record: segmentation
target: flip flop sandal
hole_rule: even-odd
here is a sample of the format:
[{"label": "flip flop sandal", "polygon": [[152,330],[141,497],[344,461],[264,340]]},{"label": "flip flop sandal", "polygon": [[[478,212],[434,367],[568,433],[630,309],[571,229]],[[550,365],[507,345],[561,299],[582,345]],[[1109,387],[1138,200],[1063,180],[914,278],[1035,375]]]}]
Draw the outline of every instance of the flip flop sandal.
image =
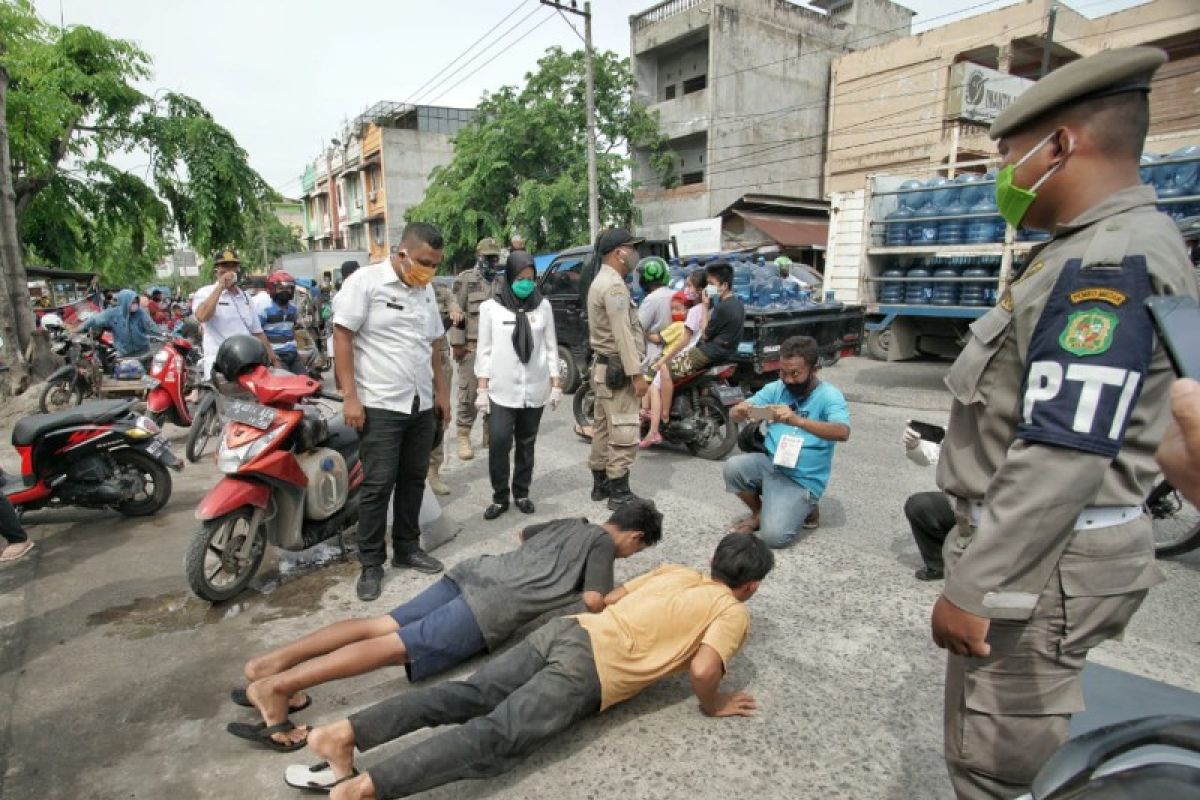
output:
[{"label": "flip flop sandal", "polygon": [[344,781],[349,780],[359,775],[359,771],[354,768],[351,774],[341,779],[335,779],[333,771],[327,762],[321,762],[312,766],[300,765],[290,765],[285,772],[285,783],[294,788],[317,793],[330,793],[332,789]]},{"label": "flip flop sandal", "polygon": [[[230,698],[233,703],[242,707],[253,708],[253,704],[250,702],[245,688],[233,688],[230,693]],[[312,697],[306,694],[304,702],[297,706],[293,706],[289,705],[289,713],[296,713],[309,707],[312,703]]]},{"label": "flip flop sandal", "polygon": [[29,546],[15,556],[5,557],[0,557],[0,563],[5,564],[16,562],[29,554],[36,546],[36,542],[30,542]]},{"label": "flip flop sandal", "polygon": [[298,727],[289,719],[279,724],[268,726],[264,723],[251,724],[240,722],[234,722],[227,724],[226,729],[231,735],[253,742],[264,745],[278,752],[292,752],[306,746],[306,739],[301,741],[287,744],[273,740],[272,735],[278,733],[286,733],[294,730]]}]

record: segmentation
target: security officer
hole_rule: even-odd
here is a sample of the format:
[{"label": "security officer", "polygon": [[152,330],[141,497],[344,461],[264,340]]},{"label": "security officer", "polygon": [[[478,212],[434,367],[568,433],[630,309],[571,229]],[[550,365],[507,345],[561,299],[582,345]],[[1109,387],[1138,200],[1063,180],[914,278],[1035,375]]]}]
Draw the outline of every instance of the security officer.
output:
[{"label": "security officer", "polygon": [[1025,266],[994,309],[971,325],[971,337],[945,379],[954,399],[937,478],[954,505],[957,525],[944,546],[947,583],[931,614],[935,644],[949,650],[944,711],[944,753],[959,800],[1012,797],[1026,792],[1040,767],[1067,738],[1070,715],[1084,709],[1079,676],[1090,648],[1121,633],[1151,587],[1161,579],[1154,563],[1151,523],[1140,507],[1155,475],[1154,451],[1163,432],[1171,369],[1142,303],[1151,293],[1197,294],[1179,234],[1169,218],[1155,210],[1156,192],[1139,181],[1138,164],[1148,126],[1150,80],[1167,55],[1158,49],[1141,47],[1107,51],[1063,66],[1032,86],[996,119],[990,130],[1004,164],[995,181],[999,211],[1009,224],[1052,233],[1052,239],[1029,252]]},{"label": "security officer", "polygon": [[591,348],[595,354],[591,378],[594,397],[594,432],[589,463],[595,481],[591,495],[593,500],[609,499],[608,507],[615,510],[635,497],[629,488],[629,472],[637,453],[640,434],[640,399],[649,388],[641,368],[645,356],[645,338],[625,280],[639,262],[637,247],[644,239],[633,237],[627,230],[616,228],[604,232],[598,239],[597,248],[602,264],[588,291],[587,306]]},{"label": "security officer", "polygon": [[[439,313],[442,317],[444,326],[447,331],[455,330],[464,320],[464,316],[450,288],[435,280],[433,285]],[[427,476],[427,483],[434,493],[440,495],[449,495],[450,488],[441,480],[440,469],[445,460],[445,441],[439,438],[431,452],[430,464]],[[433,348],[441,360],[443,373],[448,379],[453,373],[450,350],[447,337],[442,337],[434,341]]]},{"label": "security officer", "polygon": [[[479,306],[496,295],[497,268],[500,258],[500,249],[495,239],[489,237],[480,240],[477,246],[475,266],[458,274],[453,285],[454,300],[465,314],[465,327],[452,327],[449,337],[454,359],[459,364],[458,377],[459,384],[457,418],[458,457],[464,460],[472,459],[474,455],[470,441],[470,433],[476,417],[477,380],[474,374],[475,351],[478,337]],[[483,446],[488,446],[488,424],[483,424]]]}]

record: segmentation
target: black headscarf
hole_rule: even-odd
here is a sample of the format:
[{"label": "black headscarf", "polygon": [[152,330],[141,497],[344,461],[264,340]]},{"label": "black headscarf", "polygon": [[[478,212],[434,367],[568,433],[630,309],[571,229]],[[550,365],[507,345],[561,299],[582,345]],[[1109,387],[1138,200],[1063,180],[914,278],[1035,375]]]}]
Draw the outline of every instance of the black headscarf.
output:
[{"label": "black headscarf", "polygon": [[536,288],[530,296],[522,300],[513,293],[512,284],[521,272],[535,264],[528,251],[518,250],[510,253],[505,265],[505,278],[497,294],[497,300],[506,308],[514,313],[516,317],[512,339],[515,352],[523,364],[527,364],[532,356],[533,348],[533,334],[527,315],[531,311],[536,310],[542,302],[542,296]]}]

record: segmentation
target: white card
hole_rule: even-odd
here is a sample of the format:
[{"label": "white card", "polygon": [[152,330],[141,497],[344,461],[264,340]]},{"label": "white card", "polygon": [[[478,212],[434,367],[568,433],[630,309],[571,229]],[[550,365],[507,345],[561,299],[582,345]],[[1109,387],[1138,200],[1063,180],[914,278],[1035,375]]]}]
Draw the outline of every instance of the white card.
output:
[{"label": "white card", "polygon": [[785,435],[781,439],[776,449],[773,464],[789,469],[795,468],[803,445],[803,438],[796,435]]}]

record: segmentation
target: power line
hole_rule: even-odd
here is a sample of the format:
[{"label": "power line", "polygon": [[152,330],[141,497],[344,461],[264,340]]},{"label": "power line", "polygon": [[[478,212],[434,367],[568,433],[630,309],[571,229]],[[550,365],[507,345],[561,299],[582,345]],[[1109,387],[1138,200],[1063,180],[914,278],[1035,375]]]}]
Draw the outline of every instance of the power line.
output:
[{"label": "power line", "polygon": [[[464,76],[457,82],[444,90],[440,94],[425,102],[434,103],[441,98],[468,80],[495,60],[510,51],[505,48]],[[543,17],[541,21],[526,30],[510,43],[509,47],[520,42],[555,16],[555,12],[551,12]]]}]

